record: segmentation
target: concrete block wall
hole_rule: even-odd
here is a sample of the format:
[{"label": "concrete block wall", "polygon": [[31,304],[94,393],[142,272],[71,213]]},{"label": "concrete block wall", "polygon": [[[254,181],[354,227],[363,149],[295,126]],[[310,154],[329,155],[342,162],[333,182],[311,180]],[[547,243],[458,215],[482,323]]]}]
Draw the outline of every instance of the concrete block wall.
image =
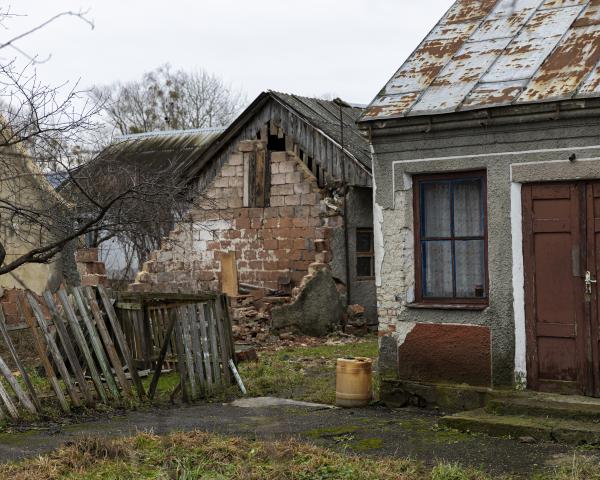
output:
[{"label": "concrete block wall", "polygon": [[220,288],[220,258],[223,253],[235,251],[239,282],[277,289],[281,280],[289,278],[292,286],[299,284],[308,271],[309,265],[319,259],[314,244],[324,242],[327,248],[332,229],[341,227],[343,223],[341,215],[330,213],[322,201],[324,197],[313,175],[296,156],[289,152],[271,152],[269,208],[244,208],[244,156],[266,147],[261,141],[242,141],[206,190],[200,192],[186,220],[177,225],[159,251],[154,252],[138,274],[130,289],[141,291],[168,291],[191,292],[203,290],[216,290]]}]

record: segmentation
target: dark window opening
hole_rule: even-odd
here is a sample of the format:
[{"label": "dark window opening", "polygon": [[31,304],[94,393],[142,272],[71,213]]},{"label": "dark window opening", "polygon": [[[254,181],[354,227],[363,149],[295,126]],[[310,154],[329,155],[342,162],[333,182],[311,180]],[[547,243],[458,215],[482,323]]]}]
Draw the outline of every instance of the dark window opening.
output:
[{"label": "dark window opening", "polygon": [[356,274],[359,279],[371,279],[375,276],[374,265],[374,251],[373,228],[361,228],[356,230]]},{"label": "dark window opening", "polygon": [[416,269],[416,301],[437,303],[487,303],[487,235],[486,184],[484,171],[460,174],[419,176],[415,177],[415,243],[417,264]]},{"label": "dark window opening", "polygon": [[268,138],[267,149],[272,152],[282,152],[286,151],[286,145],[285,136],[280,138],[276,135],[269,135]]}]

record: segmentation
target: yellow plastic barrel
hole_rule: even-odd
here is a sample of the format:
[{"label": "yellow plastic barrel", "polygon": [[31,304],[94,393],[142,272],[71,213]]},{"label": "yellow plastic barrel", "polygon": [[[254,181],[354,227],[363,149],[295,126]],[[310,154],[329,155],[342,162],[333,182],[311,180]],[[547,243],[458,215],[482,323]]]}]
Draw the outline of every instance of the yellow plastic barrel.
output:
[{"label": "yellow plastic barrel", "polygon": [[350,357],[346,358],[338,358],[336,369],[336,406],[351,408],[354,407],[363,407],[368,405],[372,398],[372,360],[364,357]]}]

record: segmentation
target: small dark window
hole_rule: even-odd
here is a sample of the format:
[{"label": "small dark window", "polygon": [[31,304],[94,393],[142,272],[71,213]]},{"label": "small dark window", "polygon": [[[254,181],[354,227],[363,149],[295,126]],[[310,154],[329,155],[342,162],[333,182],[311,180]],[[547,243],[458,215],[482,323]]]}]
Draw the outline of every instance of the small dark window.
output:
[{"label": "small dark window", "polygon": [[374,262],[373,229],[363,228],[356,230],[356,269],[357,277],[360,278],[370,279],[374,277]]},{"label": "small dark window", "polygon": [[487,229],[486,206],[486,184],[484,171],[460,174],[420,176],[415,177],[415,226],[417,267],[416,272],[417,281],[416,296],[417,301],[437,303],[487,303]]}]

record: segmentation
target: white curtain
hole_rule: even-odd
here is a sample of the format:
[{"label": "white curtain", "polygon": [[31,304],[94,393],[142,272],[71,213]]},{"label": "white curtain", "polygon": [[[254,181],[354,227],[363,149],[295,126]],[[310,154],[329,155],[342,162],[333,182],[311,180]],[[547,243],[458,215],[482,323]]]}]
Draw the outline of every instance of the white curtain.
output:
[{"label": "white curtain", "polygon": [[[422,245],[424,284],[423,296],[443,298],[447,297],[472,298],[484,296],[485,280],[485,245],[483,239],[470,239],[460,240],[460,237],[484,237],[482,182],[478,179],[448,182],[426,183],[422,185],[422,220]],[[432,237],[454,237],[456,240],[425,240]],[[454,294],[453,279],[456,287]]]}]

